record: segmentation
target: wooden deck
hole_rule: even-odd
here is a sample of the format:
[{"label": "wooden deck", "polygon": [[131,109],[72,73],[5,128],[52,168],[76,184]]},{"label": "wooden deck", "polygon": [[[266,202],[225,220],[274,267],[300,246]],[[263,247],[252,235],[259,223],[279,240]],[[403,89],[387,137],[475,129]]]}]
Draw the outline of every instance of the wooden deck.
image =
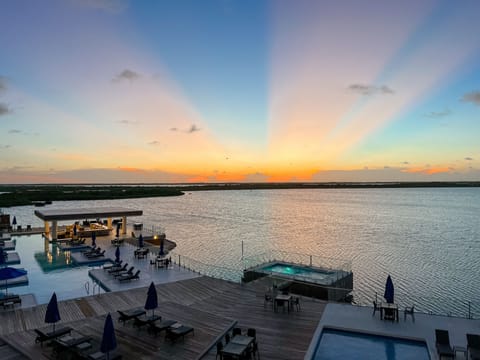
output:
[{"label": "wooden deck", "polygon": [[[128,359],[196,359],[208,349],[232,324],[236,320],[241,328],[256,327],[260,356],[264,359],[283,359],[288,360],[303,359],[313,334],[322,314],[325,303],[317,300],[302,299],[300,312],[274,313],[270,305],[263,306],[265,283],[259,282],[243,285],[206,277],[200,277],[171,283],[157,285],[159,306],[155,313],[166,319],[176,320],[195,329],[194,336],[188,335],[173,345],[164,341],[164,334],[155,337],[144,330],[139,330],[128,324],[124,326],[117,322],[115,324],[118,346],[117,351],[121,353]],[[116,310],[143,307],[146,298],[147,288],[140,288],[124,291],[109,293],[60,302],[59,307],[62,320],[57,326],[68,324],[80,333],[100,341],[106,313],[110,312],[115,320],[118,316]],[[34,328],[51,328],[44,321],[46,304],[32,308],[0,313],[0,331],[4,340],[11,346],[32,359],[51,358],[51,349],[47,346],[42,347],[34,342],[35,337]],[[215,359],[215,347],[203,358],[208,359]]]}]

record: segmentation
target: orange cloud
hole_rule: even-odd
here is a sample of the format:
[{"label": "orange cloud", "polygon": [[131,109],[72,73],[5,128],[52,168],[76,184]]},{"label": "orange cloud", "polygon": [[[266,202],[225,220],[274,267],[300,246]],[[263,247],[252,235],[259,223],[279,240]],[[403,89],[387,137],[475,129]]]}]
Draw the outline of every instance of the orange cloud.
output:
[{"label": "orange cloud", "polygon": [[418,167],[414,168],[411,168],[403,170],[402,171],[402,172],[413,173],[420,173],[430,175],[442,173],[447,173],[451,171],[451,169],[447,167],[425,168]]},{"label": "orange cloud", "polygon": [[119,167],[118,169],[121,171],[137,173],[141,173],[145,172],[145,170],[137,168],[127,167]]}]

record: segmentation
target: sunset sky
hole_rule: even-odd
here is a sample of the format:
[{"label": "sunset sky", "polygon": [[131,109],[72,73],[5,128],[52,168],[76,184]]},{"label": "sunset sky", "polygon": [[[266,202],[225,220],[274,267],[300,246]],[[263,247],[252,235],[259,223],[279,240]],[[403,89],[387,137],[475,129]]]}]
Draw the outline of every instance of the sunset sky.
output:
[{"label": "sunset sky", "polygon": [[333,1],[189,0],[153,1],[113,0],[1,0],[0,9],[0,183],[127,183],[311,181],[395,181],[480,180],[480,1]]}]

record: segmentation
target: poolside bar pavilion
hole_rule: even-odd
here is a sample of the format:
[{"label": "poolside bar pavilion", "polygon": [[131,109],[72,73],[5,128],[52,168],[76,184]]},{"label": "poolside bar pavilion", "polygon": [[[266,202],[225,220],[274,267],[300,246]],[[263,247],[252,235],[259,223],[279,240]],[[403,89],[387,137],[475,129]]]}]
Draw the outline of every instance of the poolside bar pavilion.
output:
[{"label": "poolside bar pavilion", "polygon": [[67,209],[35,210],[35,215],[44,221],[44,230],[45,236],[51,239],[51,241],[57,241],[58,237],[58,222],[61,221],[89,219],[107,219],[107,228],[112,230],[112,218],[121,218],[120,229],[121,234],[125,235],[127,230],[127,216],[139,216],[143,215],[143,211],[117,207],[105,207],[103,208],[93,208],[71,209]]}]

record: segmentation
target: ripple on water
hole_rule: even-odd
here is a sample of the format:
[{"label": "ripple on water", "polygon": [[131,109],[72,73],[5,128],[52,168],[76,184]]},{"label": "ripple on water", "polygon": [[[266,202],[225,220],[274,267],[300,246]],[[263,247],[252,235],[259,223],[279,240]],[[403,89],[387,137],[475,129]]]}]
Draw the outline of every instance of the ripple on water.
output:
[{"label": "ripple on water", "polygon": [[[480,317],[480,303],[475,302],[479,297],[480,281],[477,275],[480,269],[480,223],[477,218],[480,211],[480,188],[427,188],[423,189],[349,189],[218,191],[193,192],[189,195],[179,197],[100,201],[56,202],[50,208],[67,208],[101,206],[123,206],[143,209],[144,215],[139,220],[146,224],[156,224],[165,227],[168,238],[178,243],[177,251],[205,263],[211,263],[227,267],[239,262],[243,240],[245,255],[253,255],[273,250],[312,254],[319,256],[343,258],[352,260],[356,301],[362,304],[371,304],[376,292],[382,296],[386,276],[391,273],[396,289],[396,298],[401,304],[410,305],[414,303],[421,310],[444,313],[465,312],[467,301],[473,299]],[[42,222],[33,215],[34,207],[29,206],[8,209],[9,214],[16,215],[19,223],[41,226]]]}]

